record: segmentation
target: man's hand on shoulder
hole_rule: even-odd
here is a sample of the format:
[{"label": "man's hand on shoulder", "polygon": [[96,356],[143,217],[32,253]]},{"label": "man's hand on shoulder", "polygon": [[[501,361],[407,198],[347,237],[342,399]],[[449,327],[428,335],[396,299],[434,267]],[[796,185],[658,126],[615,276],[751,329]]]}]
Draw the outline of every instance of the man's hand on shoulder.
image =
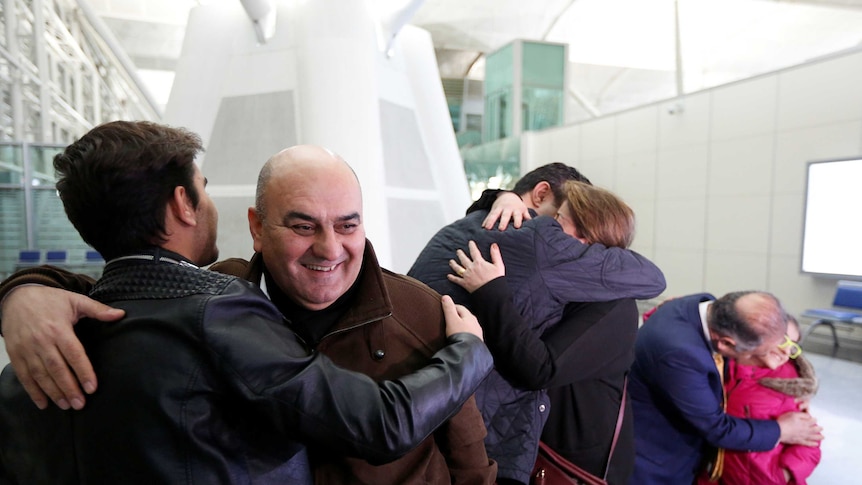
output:
[{"label": "man's hand on shoulder", "polygon": [[[499,230],[505,230],[510,221],[515,228],[520,228],[523,221],[531,219],[532,217],[526,205],[520,196],[512,192],[501,192],[493,204],[491,210],[484,220],[482,225],[485,229],[492,230],[496,224]],[[499,224],[496,223],[499,219]]]},{"label": "man's hand on shoulder", "polygon": [[778,417],[777,421],[781,431],[779,442],[807,446],[817,446],[824,437],[822,433],[822,429],[810,414],[802,412],[789,412]]},{"label": "man's hand on shoulder", "polygon": [[107,322],[119,320],[125,311],[112,308],[82,295],[60,289],[36,285],[16,287],[2,302],[2,329],[8,355],[16,375],[37,407],[46,409],[49,397],[60,409],[81,409],[86,402],[79,383],[89,395],[96,390],[97,382],[93,368],[80,342],[74,332],[73,325],[81,318],[88,317]]},{"label": "man's hand on shoulder", "polygon": [[457,333],[465,332],[470,333],[483,340],[483,332],[476,317],[464,306],[455,304],[450,296],[444,295],[442,298],[443,311],[446,322],[446,333],[447,337]]}]

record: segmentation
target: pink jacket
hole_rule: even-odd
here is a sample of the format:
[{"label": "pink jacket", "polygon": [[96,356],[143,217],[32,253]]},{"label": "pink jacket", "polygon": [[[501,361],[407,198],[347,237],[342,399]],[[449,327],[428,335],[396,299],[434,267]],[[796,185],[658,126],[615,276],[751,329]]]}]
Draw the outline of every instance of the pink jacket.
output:
[{"label": "pink jacket", "polygon": [[[741,365],[731,360],[729,364],[726,385],[728,401],[727,413],[735,416],[759,419],[774,419],[787,412],[800,410],[794,398],[801,397],[811,397],[816,391],[817,384],[811,364],[801,356],[795,361],[789,361],[775,370],[759,367]],[[726,450],[724,469],[720,483],[727,485],[747,485],[794,484],[803,485],[821,459],[821,448],[780,444],[767,452],[751,452]],[[783,473],[785,467],[792,475],[790,482],[785,481]],[[701,478],[698,484],[708,484],[707,480]]]}]

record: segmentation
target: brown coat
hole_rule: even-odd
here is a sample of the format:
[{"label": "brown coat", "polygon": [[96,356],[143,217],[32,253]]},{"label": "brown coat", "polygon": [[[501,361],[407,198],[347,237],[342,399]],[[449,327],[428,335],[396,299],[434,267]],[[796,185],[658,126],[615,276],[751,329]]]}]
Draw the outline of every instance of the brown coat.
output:
[{"label": "brown coat", "polygon": [[[425,285],[411,278],[393,273],[381,268],[371,245],[367,241],[356,302],[321,341],[317,348],[340,366],[363,373],[378,381],[396,378],[427,365],[431,356],[445,345],[445,325],[439,295]],[[316,484],[394,484],[493,484],[496,477],[496,463],[488,459],[483,443],[486,433],[482,418],[474,399],[470,398],[458,413],[414,450],[396,461],[384,465],[374,466],[362,460],[333,455],[326,450],[309,448]],[[230,259],[216,264],[210,269],[238,276],[257,284],[261,282],[263,267],[262,256],[255,254],[250,263],[240,259]]]}]

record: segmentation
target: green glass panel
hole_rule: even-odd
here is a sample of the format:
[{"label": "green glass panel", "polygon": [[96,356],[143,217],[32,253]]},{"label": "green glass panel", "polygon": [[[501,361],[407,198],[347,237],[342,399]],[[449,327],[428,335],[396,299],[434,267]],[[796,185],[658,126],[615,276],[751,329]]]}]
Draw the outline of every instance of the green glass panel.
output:
[{"label": "green glass panel", "polygon": [[23,151],[21,145],[14,145],[9,144],[5,145],[0,145],[0,184],[23,184]]},{"label": "green glass panel", "polygon": [[13,272],[18,261],[19,250],[27,248],[27,239],[24,212],[25,214],[24,190],[19,188],[0,188],[0,239],[2,243],[0,247],[0,278],[4,278]]},{"label": "green glass panel", "polygon": [[564,46],[543,44],[531,42],[523,42],[522,70],[522,82],[524,86],[556,88],[562,89],[564,85],[564,78],[566,62]]},{"label": "green glass panel", "polygon": [[563,93],[560,89],[537,88],[525,87],[523,91],[522,116],[522,127],[524,131],[536,130],[540,130],[551,127],[563,125]]},{"label": "green glass panel", "polygon": [[471,192],[471,196],[475,199],[479,197],[482,191],[488,188],[511,188],[520,175],[520,138],[507,138],[464,149],[461,152],[468,181]]},{"label": "green glass panel", "polygon": [[514,71],[513,48],[513,44],[508,44],[497,51],[488,55],[486,59],[485,86],[485,94],[493,93],[502,90],[511,88],[514,81]]},{"label": "green glass panel", "polygon": [[65,147],[47,146],[30,146],[30,159],[32,167],[32,173],[35,185],[53,184],[55,180],[53,165],[53,159],[55,155],[63,151]]}]

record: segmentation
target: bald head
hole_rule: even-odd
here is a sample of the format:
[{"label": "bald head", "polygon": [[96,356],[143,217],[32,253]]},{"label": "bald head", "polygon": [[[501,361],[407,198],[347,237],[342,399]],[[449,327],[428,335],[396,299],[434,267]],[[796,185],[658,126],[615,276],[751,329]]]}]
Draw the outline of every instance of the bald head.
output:
[{"label": "bald head", "polygon": [[720,335],[733,338],[736,342],[736,350],[743,352],[756,348],[766,339],[785,334],[788,316],[776,297],[769,293],[756,291],[730,292],[717,300],[710,306],[709,321],[709,328]]},{"label": "bald head", "polygon": [[256,188],[255,207],[260,217],[264,218],[266,214],[266,193],[272,185],[272,181],[284,178],[296,178],[314,180],[321,178],[330,179],[346,177],[352,178],[359,190],[359,181],[354,171],[341,156],[323,147],[312,145],[298,145],[282,150],[269,158],[260,171]]},{"label": "bald head", "polygon": [[316,311],[326,308],[347,292],[357,279],[361,269],[366,241],[362,217],[362,199],[358,179],[353,171],[342,158],[328,150],[315,146],[296,146],[277,153],[264,166],[259,177],[255,207],[249,209],[249,226],[254,242],[254,249],[262,255],[266,268],[284,295],[305,308]]}]

